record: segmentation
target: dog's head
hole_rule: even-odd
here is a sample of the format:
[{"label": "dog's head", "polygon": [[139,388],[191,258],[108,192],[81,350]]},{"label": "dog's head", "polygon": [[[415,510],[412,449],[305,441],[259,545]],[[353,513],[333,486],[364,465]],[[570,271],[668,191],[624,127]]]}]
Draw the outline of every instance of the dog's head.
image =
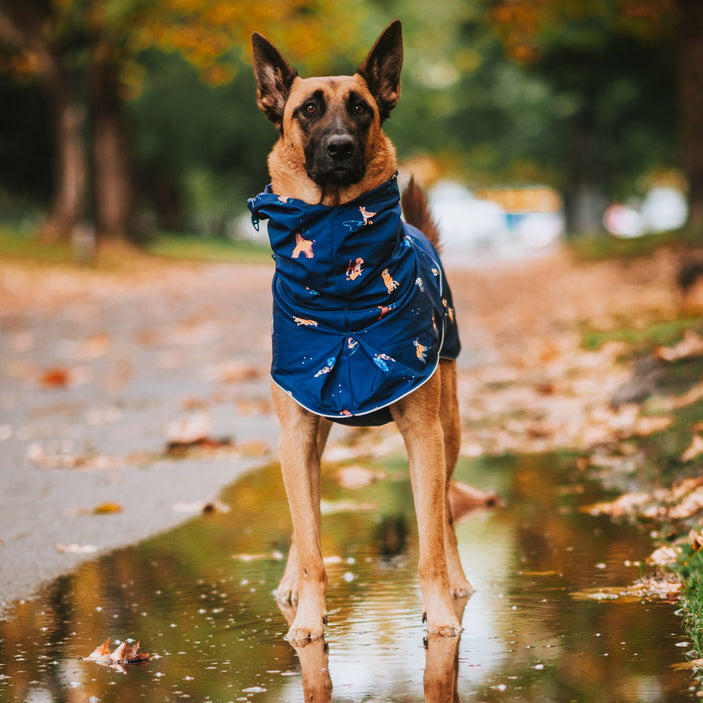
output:
[{"label": "dog's head", "polygon": [[399,100],[402,59],[402,37],[400,21],[396,20],[386,28],[354,75],[346,76],[301,78],[273,45],[257,32],[251,36],[259,107],[279,131],[280,137],[269,158],[269,168],[276,192],[312,202],[345,201],[383,182],[395,172],[395,151],[380,127]]}]

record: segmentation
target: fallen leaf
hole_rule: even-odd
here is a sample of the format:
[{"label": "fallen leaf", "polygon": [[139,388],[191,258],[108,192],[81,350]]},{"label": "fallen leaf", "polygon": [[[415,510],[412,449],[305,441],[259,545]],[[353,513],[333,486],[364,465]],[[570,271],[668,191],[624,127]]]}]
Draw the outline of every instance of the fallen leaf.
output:
[{"label": "fallen leaf", "polygon": [[213,501],[176,502],[172,504],[172,509],[177,512],[194,514],[197,513],[207,514],[218,513],[227,513],[231,510],[229,506],[219,501]]},{"label": "fallen leaf", "polygon": [[238,446],[239,451],[245,456],[255,458],[265,456],[271,451],[271,447],[267,442],[252,440]]},{"label": "fallen leaf", "polygon": [[41,376],[39,380],[40,384],[46,387],[58,388],[67,386],[70,381],[70,373],[66,368],[55,367],[46,370]]},{"label": "fallen leaf", "polygon": [[654,353],[656,357],[664,361],[670,362],[692,357],[703,355],[703,337],[693,330],[688,329],[683,332],[682,340],[677,345],[666,347],[658,347]]},{"label": "fallen leaf", "polygon": [[106,501],[94,507],[91,512],[96,515],[105,514],[109,514],[118,513],[122,512],[122,506],[116,502]]},{"label": "fallen leaf", "polygon": [[633,424],[633,434],[641,437],[645,437],[664,430],[671,426],[673,422],[673,418],[665,416],[638,416]]},{"label": "fallen leaf", "polygon": [[658,566],[668,566],[676,563],[681,552],[681,548],[674,545],[664,545],[655,550],[647,559],[647,563]]},{"label": "fallen leaf", "polygon": [[703,659],[698,658],[685,662],[681,662],[672,664],[671,668],[675,670],[680,670],[699,669],[703,668]]},{"label": "fallen leaf", "polygon": [[449,482],[448,497],[452,512],[453,519],[457,521],[467,514],[474,510],[482,508],[503,506],[503,502],[499,496],[495,491],[484,491],[458,481],[453,480]]},{"label": "fallen leaf", "polygon": [[690,530],[688,537],[690,546],[693,552],[697,552],[703,549],[703,534],[694,530]]},{"label": "fallen leaf", "polygon": [[188,446],[205,441],[208,437],[211,429],[212,421],[210,415],[205,412],[190,413],[187,417],[176,419],[170,423],[167,430],[168,447]]},{"label": "fallen leaf", "polygon": [[73,543],[68,545],[59,544],[55,545],[58,552],[70,554],[88,554],[97,552],[99,548],[95,545]]},{"label": "fallen leaf", "polygon": [[124,659],[124,654],[127,644],[126,642],[122,642],[109,656],[109,663],[121,663]]},{"label": "fallen leaf", "polygon": [[381,470],[374,470],[360,465],[344,466],[338,470],[336,474],[337,483],[341,487],[348,490],[358,490],[371,485],[374,481],[381,480],[386,477],[386,473]]},{"label": "fallen leaf", "polygon": [[111,339],[107,333],[103,332],[94,335],[80,345],[77,356],[83,360],[94,360],[106,354],[111,345]]},{"label": "fallen leaf", "polygon": [[613,501],[607,502],[602,502],[581,507],[580,511],[594,516],[601,515],[609,515],[613,517],[631,516],[635,514],[639,508],[651,500],[651,495],[642,491],[624,494]]},{"label": "fallen leaf", "polygon": [[680,396],[676,396],[669,399],[662,399],[660,402],[663,408],[668,411],[678,410],[693,404],[703,399],[703,383],[699,383]]},{"label": "fallen leaf", "polygon": [[270,402],[268,400],[260,399],[252,399],[248,400],[239,400],[236,404],[236,410],[239,415],[256,415],[267,414],[272,411]]},{"label": "fallen leaf", "polygon": [[668,517],[675,519],[684,519],[692,516],[703,508],[703,486],[699,486],[689,493],[684,495],[678,503],[669,508],[668,513]]},{"label": "fallen leaf", "polygon": [[691,461],[703,452],[703,437],[700,435],[694,435],[693,439],[691,444],[681,456],[681,461],[686,462]]},{"label": "fallen leaf", "polygon": [[220,381],[224,383],[234,383],[246,380],[254,380],[260,378],[263,374],[262,368],[258,365],[239,362],[232,362],[220,368],[219,373]]},{"label": "fallen leaf", "polygon": [[134,643],[122,642],[114,651],[110,652],[110,646],[111,638],[108,638],[104,643],[97,647],[84,659],[125,672],[124,664],[130,664],[148,661],[153,657],[149,654],[139,652],[140,640]]},{"label": "fallen leaf", "polygon": [[679,599],[682,584],[676,581],[672,581],[666,578],[644,578],[629,586],[619,587],[600,587],[585,589],[571,593],[571,597],[578,600],[621,600],[625,602],[645,600],[658,600],[675,601]]},{"label": "fallen leaf", "polygon": [[94,649],[85,659],[89,660],[96,661],[103,659],[109,659],[110,653],[110,646],[111,638],[108,638],[106,641]]}]

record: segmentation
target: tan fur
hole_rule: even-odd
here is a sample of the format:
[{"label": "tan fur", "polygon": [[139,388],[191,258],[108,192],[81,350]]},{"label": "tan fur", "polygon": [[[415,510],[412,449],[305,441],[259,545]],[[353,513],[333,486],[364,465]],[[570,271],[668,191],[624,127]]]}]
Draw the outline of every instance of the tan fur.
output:
[{"label": "tan fur", "polygon": [[[447,495],[448,484],[458,457],[460,445],[460,426],[456,388],[456,363],[442,359],[435,374],[417,390],[391,406],[391,414],[405,441],[418,524],[420,555],[418,569],[428,633],[457,636],[462,628],[451,596],[464,602],[472,590],[460,563]],[[277,590],[277,598],[290,621],[289,640],[296,645],[323,636],[326,619],[325,598],[327,579],[321,552],[320,527],[320,461],[331,422],[306,410],[276,385],[272,384],[273,403],[281,426],[279,445],[282,472],[293,523],[293,537],[285,572]],[[377,105],[362,75],[301,78],[285,63],[282,71],[292,79],[280,126],[280,136],[269,156],[268,164],[274,192],[280,196],[296,198],[311,204],[343,204],[380,185],[393,176],[397,168],[395,149],[381,128],[380,109],[375,112],[366,147],[366,170],[360,181],[351,185],[321,188],[306,174],[302,130],[293,114],[314,91],[323,91],[328,108],[342,110],[350,90],[362,95],[367,102]],[[255,72],[265,78],[267,68],[256,56],[280,56],[267,47],[257,49],[255,42]],[[397,91],[386,94],[386,109],[397,101]],[[260,105],[266,112],[271,102],[264,102],[260,91]],[[416,192],[411,201],[419,213]]]},{"label": "tan fur", "polygon": [[378,186],[393,176],[397,167],[395,147],[381,129],[380,120],[377,115],[366,148],[367,171],[363,179],[355,184],[323,193],[322,188],[312,181],[305,172],[300,127],[292,117],[293,113],[308,96],[317,90],[322,90],[330,104],[343,104],[352,89],[364,96],[370,102],[374,101],[365,82],[359,75],[341,76],[323,78],[295,78],[284,111],[282,134],[270,153],[268,159],[269,172],[271,176],[273,191],[279,195],[299,199],[312,204],[336,205],[350,201]]}]

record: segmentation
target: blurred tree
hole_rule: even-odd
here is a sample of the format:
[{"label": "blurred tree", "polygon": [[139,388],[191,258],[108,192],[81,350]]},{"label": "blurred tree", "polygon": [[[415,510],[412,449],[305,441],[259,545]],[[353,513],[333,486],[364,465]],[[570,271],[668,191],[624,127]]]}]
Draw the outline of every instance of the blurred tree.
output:
[{"label": "blurred tree", "polygon": [[[242,46],[246,46],[252,29],[266,32],[291,49],[292,59],[307,58],[313,66],[315,57],[340,56],[357,38],[355,13],[346,13],[345,23],[331,21],[337,9],[333,0],[237,0],[39,0],[0,0],[0,41],[8,54],[2,68],[14,75],[36,75],[51,101],[55,151],[55,196],[45,233],[52,237],[69,235],[79,221],[93,213],[99,233],[120,236],[129,233],[133,208],[133,183],[129,134],[124,106],[125,98],[139,94],[143,71],[136,59],[148,47],[179,53],[198,70],[206,84],[214,86],[229,82],[235,74]],[[94,212],[89,213],[89,181],[88,152],[92,155],[92,191]]]},{"label": "blurred tree", "polygon": [[[678,117],[681,161],[689,185],[690,223],[696,226],[703,225],[703,76],[700,67],[703,62],[703,3],[698,0],[525,0],[482,0],[490,9],[490,16],[508,56],[518,63],[532,66],[548,78],[561,94],[567,88],[580,104],[573,114],[571,168],[572,178],[583,181],[575,190],[586,200],[608,159],[599,163],[598,129],[610,126],[599,119],[609,110],[612,116],[621,102],[628,118],[617,131],[619,138],[610,145],[617,149],[624,144],[639,145],[640,152],[657,144],[645,135],[646,126],[664,129]],[[610,105],[597,106],[604,95],[609,94]],[[577,196],[574,211],[581,211]],[[632,98],[626,107],[628,92]],[[638,112],[631,109],[639,104]]]},{"label": "blurred tree", "polygon": [[86,44],[85,31],[77,33],[73,30],[71,13],[54,11],[54,7],[44,0],[27,0],[23,2],[0,0],[0,41],[13,51],[4,56],[4,68],[12,74],[26,77],[36,73],[50,101],[55,145],[55,187],[53,204],[46,231],[53,238],[71,230],[84,213],[86,202],[85,196],[87,185],[86,150],[82,134],[85,120],[85,105],[77,84],[76,75],[77,56],[82,52]]}]

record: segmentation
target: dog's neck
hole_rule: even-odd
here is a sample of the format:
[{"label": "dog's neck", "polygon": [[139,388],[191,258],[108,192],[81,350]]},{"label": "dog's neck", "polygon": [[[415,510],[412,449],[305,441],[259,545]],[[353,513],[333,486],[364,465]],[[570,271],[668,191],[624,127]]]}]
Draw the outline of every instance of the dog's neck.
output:
[{"label": "dog's neck", "polygon": [[369,146],[367,150],[369,154],[365,175],[359,182],[347,186],[319,185],[308,177],[299,151],[286,144],[284,137],[280,138],[269,155],[268,162],[273,192],[282,197],[294,198],[312,205],[320,204],[330,206],[335,206],[347,203],[372,190],[393,177],[397,169],[397,162],[395,149],[391,141],[382,133],[376,143]]}]

